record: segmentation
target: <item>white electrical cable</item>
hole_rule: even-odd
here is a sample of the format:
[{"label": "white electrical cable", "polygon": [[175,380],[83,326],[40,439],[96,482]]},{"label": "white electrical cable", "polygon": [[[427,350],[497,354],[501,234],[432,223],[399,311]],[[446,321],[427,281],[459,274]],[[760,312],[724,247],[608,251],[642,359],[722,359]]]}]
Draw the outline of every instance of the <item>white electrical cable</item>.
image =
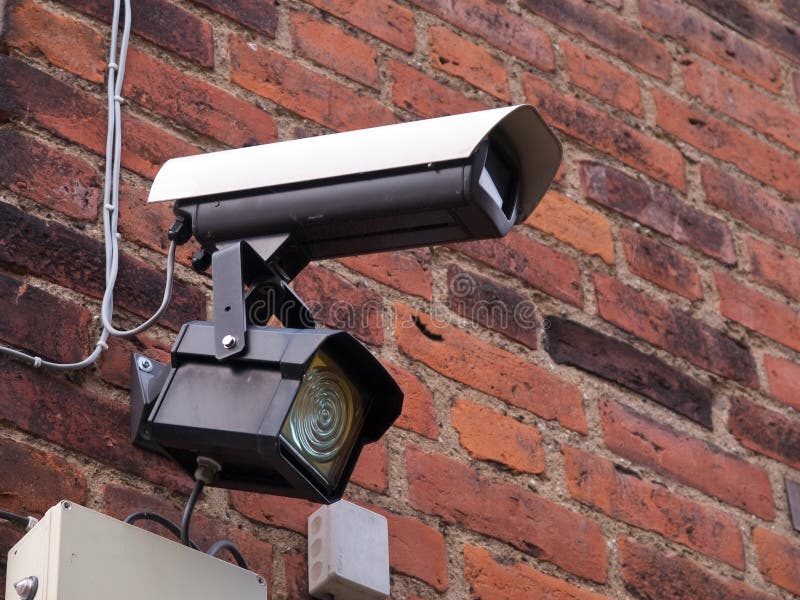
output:
[{"label": "white electrical cable", "polygon": [[131,330],[118,330],[113,325],[113,293],[119,269],[119,237],[118,230],[119,208],[119,187],[122,146],[121,121],[122,87],[131,26],[131,0],[124,0],[124,16],[122,37],[119,46],[119,63],[116,57],[121,5],[121,0],[115,0],[114,4],[108,66],[108,127],[106,143],[105,176],[103,194],[103,227],[105,254],[105,288],[101,304],[101,318],[103,329],[92,353],[82,361],[71,363],[56,363],[4,346],[0,346],[0,354],[5,354],[29,363],[35,367],[46,367],[57,370],[77,370],[92,365],[104,350],[108,348],[107,342],[110,335],[121,337],[131,337],[149,328],[162,316],[169,304],[172,292],[176,249],[174,240],[170,244],[167,259],[165,290],[160,307],[148,320]]}]

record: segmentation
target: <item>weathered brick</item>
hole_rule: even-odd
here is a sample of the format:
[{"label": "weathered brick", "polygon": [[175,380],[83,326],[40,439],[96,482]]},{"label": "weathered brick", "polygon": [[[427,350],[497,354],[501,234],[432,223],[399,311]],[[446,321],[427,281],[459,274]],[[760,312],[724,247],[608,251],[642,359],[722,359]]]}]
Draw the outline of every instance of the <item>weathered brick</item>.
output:
[{"label": "weathered brick", "polygon": [[764,364],[769,384],[769,389],[771,394],[782,402],[800,411],[800,386],[797,385],[800,380],[800,366],[788,360],[781,358],[764,355]]},{"label": "weathered brick", "polygon": [[165,345],[150,337],[143,334],[128,339],[116,337],[109,338],[108,345],[108,350],[103,353],[98,361],[99,374],[106,381],[124,389],[130,389],[131,356],[134,352],[143,353],[153,359],[166,364],[170,364],[170,347]]},{"label": "weathered brick", "polygon": [[259,494],[236,491],[231,491],[230,496],[231,505],[238,511],[250,519],[268,525],[286,529],[307,535],[307,520],[309,515],[320,506],[307,500],[294,498]]},{"label": "weathered brick", "polygon": [[310,3],[393,45],[408,52],[413,52],[415,45],[413,11],[391,0],[310,0]]},{"label": "weathered brick", "polygon": [[[51,12],[41,5],[31,0],[17,0],[9,4],[11,26],[4,40],[8,45],[30,56],[41,56],[54,65],[65,69],[95,83],[102,83],[105,79],[105,57],[107,52],[104,38],[93,29],[73,19]],[[80,48],[80,52],[75,52],[76,48]]]},{"label": "weathered brick", "polygon": [[785,417],[778,413],[761,407],[751,401],[741,397],[731,399],[731,403],[728,426],[731,432],[740,442],[745,447],[785,463],[796,469],[800,469],[800,424],[795,420]]},{"label": "weathered brick", "polygon": [[639,0],[638,4],[640,20],[645,27],[655,32],[672,38],[692,51],[726,68],[732,72],[776,93],[780,93],[783,82],[779,63],[774,56],[765,49],[704,15],[682,5],[668,0]]},{"label": "weathered brick", "polygon": [[[42,221],[10,205],[0,202],[0,261],[93,297],[101,299],[105,285],[105,257],[102,243],[82,235],[76,231],[58,223]],[[160,304],[164,287],[164,275],[141,261],[121,252],[120,259],[120,270],[114,297],[116,305],[138,315],[149,317]],[[201,290],[181,282],[175,282],[171,303],[159,322],[177,331],[184,322],[205,318],[205,297]]]},{"label": "weathered brick", "polygon": [[800,546],[786,538],[776,533],[761,527],[756,527],[753,531],[753,540],[758,558],[758,568],[767,580],[795,594],[800,594],[800,571],[797,570],[800,563]]},{"label": "weathered brick", "polygon": [[614,264],[614,243],[610,221],[602,215],[573,201],[561,194],[552,190],[547,192],[535,210],[526,221],[526,224],[550,234],[562,241],[588,254],[598,256],[610,264]]},{"label": "weathered brick", "polygon": [[681,295],[691,300],[699,300],[704,296],[697,267],[694,263],[671,248],[644,235],[628,230],[620,230],[619,235],[629,268],[633,273],[658,285],[663,288]]},{"label": "weathered brick", "polygon": [[714,167],[707,162],[701,165],[702,182],[707,201],[716,206],[725,210],[754,228],[785,244],[800,248],[800,210],[797,206],[778,199],[749,184]]},{"label": "weathered brick", "polygon": [[799,23],[800,23],[800,5],[794,0],[781,0],[780,4],[782,12],[787,15]]},{"label": "weathered brick", "polygon": [[633,28],[611,13],[599,9],[589,3],[578,0],[523,0],[522,4],[528,9],[568,31],[582,37],[640,69],[665,81],[669,81],[671,61],[668,50],[643,32]]},{"label": "weathered brick", "polygon": [[614,518],[646,530],[657,532],[672,541],[676,542],[740,569],[745,567],[743,542],[737,521],[730,515],[714,507],[687,499],[672,493],[663,486],[643,480],[636,474],[615,465],[612,461],[578,449],[566,446],[561,448],[564,454],[567,483],[571,495],[578,500],[598,509]]},{"label": "weathered brick", "polygon": [[517,600],[522,598],[543,600],[549,598],[557,598],[561,600],[601,600],[607,597],[600,594],[578,588],[557,578],[545,574],[524,563],[509,564],[505,561],[501,563],[495,561],[486,549],[466,543],[464,549],[465,566],[464,571],[474,597],[486,600]]},{"label": "weathered brick", "polygon": [[748,235],[745,239],[750,259],[750,267],[754,280],[774,289],[791,298],[800,301],[800,261],[776,247]]},{"label": "weathered brick", "polygon": [[440,26],[435,26],[428,29],[428,36],[430,48],[430,59],[433,66],[447,73],[461,78],[475,86],[505,101],[510,101],[510,95],[506,67],[502,60],[487,50],[471,42],[447,28]]},{"label": "weathered brick", "polygon": [[771,146],[744,132],[739,128],[725,122],[705,111],[692,106],[672,96],[653,89],[652,94],[657,110],[656,122],[659,127],[712,156],[733,164],[746,173],[793,197],[800,197],[800,172],[795,158]]},{"label": "weathered brick", "polygon": [[592,278],[596,289],[598,310],[602,318],[643,339],[676,355],[680,356],[704,369],[754,388],[758,387],[758,377],[755,366],[755,361],[748,347],[681,310],[662,303],[612,278],[598,273]]},{"label": "weathered brick", "polygon": [[717,272],[713,275],[720,297],[720,311],[724,316],[795,350],[800,350],[800,312],[785,303],[772,299],[734,279],[725,273]]},{"label": "weathered brick", "polygon": [[431,300],[433,295],[433,285],[431,269],[431,250],[427,248],[419,248],[411,250],[379,253],[340,258],[337,260],[346,266],[379,282],[409,294]]},{"label": "weathered brick", "polygon": [[[191,538],[202,550],[206,550],[218,539],[229,539],[239,548],[251,571],[261,574],[268,582],[272,581],[271,571],[272,563],[272,545],[257,538],[243,529],[232,527],[216,518],[206,516],[201,509],[193,512],[190,532]],[[102,489],[102,509],[104,513],[121,520],[131,513],[143,511],[156,512],[180,525],[183,510],[183,506],[160,497],[116,484],[105,484]],[[169,531],[158,525],[148,525],[148,521],[137,521],[136,526],[145,528],[174,541],[175,537]],[[216,555],[221,559],[233,562],[226,550]]]},{"label": "weathered brick", "polygon": [[[87,93],[71,86],[14,58],[0,55],[0,80],[4,81],[4,92],[0,97],[0,111],[24,122],[32,122],[50,130],[60,136],[83,145],[98,154],[104,155],[106,144],[107,108],[104,103]],[[131,115],[126,115],[123,142],[122,165],[151,179],[168,158],[197,154],[200,149],[151,124]]]},{"label": "weathered brick", "polygon": [[[213,33],[210,23],[175,4],[167,0],[138,0],[132,22],[132,32],[153,43],[206,67],[214,67],[214,52]],[[110,23],[113,15],[112,8],[105,0],[60,0],[65,4],[77,10]]]},{"label": "weathered brick", "polygon": [[640,117],[644,114],[639,85],[635,77],[628,73],[612,65],[595,54],[587,51],[564,38],[559,43],[565,56],[567,72],[573,82],[593,95],[611,104]]},{"label": "weathered brick", "polygon": [[414,508],[439,516],[449,523],[454,523],[506,542],[538,559],[554,563],[566,571],[601,583],[606,580],[607,562],[605,543],[600,526],[596,522],[513,484],[483,478],[473,469],[455,460],[438,455],[424,453],[417,449],[409,448],[406,453],[406,467],[409,483],[409,501]]},{"label": "weathered brick", "polygon": [[378,102],[352,89],[305,68],[293,61],[269,49],[249,43],[242,37],[232,34],[229,39],[229,48],[231,60],[231,81],[275,102],[303,116],[334,130],[348,130],[390,124],[396,120],[391,111]]},{"label": "weathered brick", "polygon": [[709,429],[712,428],[711,413],[712,393],[710,389],[684,372],[669,365],[656,357],[642,353],[629,344],[602,334],[578,323],[557,317],[546,317],[547,350],[555,362],[574,366],[619,384],[647,397]]},{"label": "weathered brick", "polygon": [[394,425],[417,433],[434,440],[439,438],[439,426],[437,422],[432,392],[418,377],[409,371],[393,363],[384,361],[383,365],[387,368],[402,390],[404,394],[402,413],[399,418],[395,421]]},{"label": "weathered brick", "polygon": [[385,492],[388,487],[388,453],[386,440],[382,439],[377,442],[365,445],[362,450],[361,454],[352,474],[351,479],[352,482],[363,487],[379,492]]},{"label": "weathered brick", "polygon": [[474,459],[493,461],[520,472],[541,473],[545,472],[545,459],[539,430],[495,411],[464,399],[457,399],[451,408],[451,423],[459,435],[460,443]]},{"label": "weathered brick", "polygon": [[703,212],[680,200],[669,191],[650,187],[643,181],[600,163],[586,161],[580,163],[581,180],[584,193],[588,198],[634,219],[641,223],[721,261],[726,264],[736,264],[736,257],[732,236],[728,227],[722,220]]},{"label": "weathered brick", "polygon": [[640,544],[628,537],[621,537],[618,541],[623,580],[628,591],[642,598],[658,598],[664,600],[683,600],[687,598],[702,598],[706,600],[777,600],[774,596],[755,590],[739,580],[717,575],[687,558],[673,554],[666,554],[661,548]]},{"label": "weathered brick", "polygon": [[393,104],[399,107],[424,117],[436,117],[459,113],[471,112],[486,109],[487,105],[482,102],[468,98],[463,94],[437,81],[415,69],[397,61],[390,61],[391,92]]},{"label": "weathered brick", "polygon": [[383,342],[383,320],[382,316],[383,304],[382,298],[374,291],[365,286],[356,286],[326,268],[312,265],[305,269],[294,281],[293,287],[310,309],[316,320],[334,329],[342,329],[351,333],[366,343],[380,346]]},{"label": "weathered brick", "polygon": [[0,361],[0,422],[8,423],[21,430],[77,452],[125,472],[136,474],[159,484],[184,491],[190,488],[191,480],[171,462],[153,453],[146,452],[133,446],[130,441],[130,418],[127,406],[96,395],[58,377],[52,377],[34,369],[13,361]]},{"label": "weathered brick", "polygon": [[685,89],[689,94],[700,98],[707,105],[769,136],[796,151],[800,151],[800,113],[789,110],[766,94],[755,91],[750,87],[726,75],[719,69],[703,61],[688,62],[683,71]]},{"label": "weathered brick", "polygon": [[94,221],[97,217],[102,194],[100,177],[96,169],[86,161],[58,150],[16,130],[10,129],[0,129],[0,147],[14,150],[0,153],[0,184],[19,194],[74,218],[86,221]]},{"label": "weathered brick", "polygon": [[296,12],[291,15],[291,30],[294,47],[298,53],[323,66],[328,67],[354,80],[374,88],[379,86],[378,76],[377,53],[374,47],[346,33],[336,26],[319,20],[305,13]]},{"label": "weathered brick", "polygon": [[644,465],[723,501],[767,520],[775,520],[775,511],[772,490],[767,474],[764,470],[711,444],[662,424],[608,398],[602,398],[599,402],[601,420],[605,444],[614,453]]},{"label": "weathered brick", "polygon": [[284,574],[286,589],[286,597],[301,600],[313,600],[309,593],[307,557],[305,552],[283,552]]},{"label": "weathered brick", "polygon": [[190,76],[132,47],[128,53],[123,93],[129,99],[190,129],[221,141],[235,147],[255,145],[275,141],[277,132],[273,119],[264,111],[198,79]]},{"label": "weathered brick", "polygon": [[540,110],[548,124],[579,140],[613,156],[630,166],[681,190],[685,190],[684,159],[677,149],[612,117],[589,103],[557,90],[547,83],[527,73],[522,74],[524,91],[528,101]]},{"label": "weathered brick", "polygon": [[580,390],[552,373],[522,359],[507,351],[482,341],[452,326],[435,321],[423,313],[414,311],[405,305],[397,303],[394,306],[396,315],[395,336],[400,349],[413,359],[421,361],[444,375],[533,413],[547,420],[557,420],[563,426],[582,433],[587,431]]},{"label": "weathered brick", "polygon": [[537,337],[538,324],[535,306],[526,296],[512,289],[501,285],[486,277],[462,269],[453,263],[447,265],[447,305],[451,310],[484,326],[502,333],[510,338],[520,342],[533,349],[538,346]]},{"label": "weathered brick", "polygon": [[542,244],[519,232],[511,230],[504,238],[463,243],[452,246],[457,250],[474,259],[520,279],[554,297],[580,307],[583,303],[583,296],[580,283],[580,273],[577,261],[571,257]]},{"label": "weathered brick", "polygon": [[484,39],[492,45],[524,60],[545,71],[555,71],[555,63],[551,40],[548,34],[531,22],[513,13],[502,6],[489,0],[461,0],[457,3],[446,0],[411,0],[416,4],[457,27]]},{"label": "weathered brick", "polygon": [[274,37],[278,22],[277,0],[193,0],[202,5],[269,37]]}]

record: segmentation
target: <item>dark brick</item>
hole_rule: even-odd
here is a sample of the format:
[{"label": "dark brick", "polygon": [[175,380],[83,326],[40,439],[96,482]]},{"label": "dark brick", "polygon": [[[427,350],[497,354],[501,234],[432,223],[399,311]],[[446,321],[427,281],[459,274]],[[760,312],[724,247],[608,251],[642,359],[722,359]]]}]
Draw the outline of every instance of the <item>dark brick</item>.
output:
[{"label": "dark brick", "polygon": [[[102,243],[87,237],[59,223],[43,221],[7,204],[0,202],[0,261],[93,297],[101,299],[105,284],[105,255]],[[123,253],[120,258],[120,271],[114,297],[116,305],[138,315],[149,317],[161,303],[164,287],[164,275],[146,264]],[[159,322],[177,331],[184,322],[205,318],[205,298],[202,290],[176,281],[170,306]]]},{"label": "dark brick", "polygon": [[712,428],[711,411],[712,391],[703,384],[657,358],[643,353],[626,343],[602,334],[583,325],[558,317],[545,317],[548,352],[557,363],[571,365],[619,384],[647,397],[709,429]]},{"label": "dark brick", "polygon": [[799,23],[800,23],[800,4],[795,0],[781,0],[781,10],[787,15]]},{"label": "dark brick", "polygon": [[682,295],[691,300],[700,300],[703,296],[702,287],[697,265],[671,248],[661,243],[644,235],[623,229],[619,233],[628,265],[632,272],[666,289]]},{"label": "dark brick", "polygon": [[533,349],[537,347],[538,322],[534,305],[526,296],[510,288],[501,285],[488,278],[462,269],[454,264],[448,264],[447,269],[447,305],[451,310],[484,326],[497,331]]},{"label": "dark brick", "polygon": [[0,184],[17,193],[74,218],[93,222],[97,217],[102,194],[102,182],[96,169],[85,161],[42,143],[16,130],[2,129],[0,133],[0,147],[14,150],[0,152]]},{"label": "dark brick", "polygon": [[580,163],[581,184],[587,198],[621,213],[676,240],[730,265],[737,263],[732,236],[728,227],[722,220],[700,211],[688,204],[681,201],[669,191],[648,186],[645,182],[602,164],[588,161]]},{"label": "dark brick", "polygon": [[169,347],[143,334],[141,334],[133,338],[128,339],[115,337],[110,338],[108,344],[108,350],[103,353],[98,361],[99,373],[102,378],[112,384],[125,389],[130,389],[131,354],[134,352],[143,353],[153,359],[166,364],[170,363]]},{"label": "dark brick", "polygon": [[274,37],[278,21],[277,1],[273,0],[193,0],[202,5],[267,36]]},{"label": "dark brick", "polygon": [[[212,67],[214,63],[214,49],[212,28],[209,23],[167,0],[138,0],[133,9],[132,32],[153,43],[184,57],[194,61],[206,67]],[[113,14],[112,7],[104,0],[60,0],[65,4],[77,10],[110,23]]]},{"label": "dark brick", "polygon": [[731,400],[729,419],[729,427],[731,432],[745,447],[780,461],[796,469],[800,469],[800,423],[771,410],[766,409],[744,398],[738,397]]}]

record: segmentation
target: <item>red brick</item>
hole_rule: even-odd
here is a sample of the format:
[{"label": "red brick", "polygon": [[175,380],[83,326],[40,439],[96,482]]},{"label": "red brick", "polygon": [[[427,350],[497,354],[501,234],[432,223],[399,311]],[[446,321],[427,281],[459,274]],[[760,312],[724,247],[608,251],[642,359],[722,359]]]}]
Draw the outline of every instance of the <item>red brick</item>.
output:
[{"label": "red brick", "polygon": [[[210,23],[175,4],[167,0],[138,0],[132,20],[132,32],[153,43],[206,67],[214,67],[214,51],[213,32]],[[65,4],[77,10],[98,18],[107,23],[111,22],[113,11],[105,0],[60,0]]]},{"label": "red brick", "polygon": [[704,298],[701,283],[696,264],[669,247],[644,235],[628,230],[620,230],[619,235],[630,270],[637,275],[658,285],[663,288],[681,295],[691,300],[698,300]]},{"label": "red brick", "polygon": [[555,362],[574,366],[623,386],[645,396],[707,428],[712,430],[711,406],[713,395],[710,389],[688,375],[657,358],[643,353],[625,342],[602,334],[578,323],[554,316],[547,316],[545,320],[547,336],[547,350]]},{"label": "red brick", "polygon": [[461,0],[454,2],[447,0],[412,0],[415,4],[436,15],[460,29],[480,37],[487,41],[490,45],[522,59],[545,71],[555,71],[555,63],[551,39],[546,33],[530,21],[519,16],[490,0]]},{"label": "red brick", "polygon": [[643,25],[656,33],[665,35],[674,39],[692,51],[724,67],[734,73],[776,93],[780,93],[782,85],[781,69],[777,60],[770,52],[719,23],[683,5],[666,0],[639,0],[638,5],[640,18]]},{"label": "red brick", "polygon": [[581,287],[579,266],[575,259],[544,245],[517,231],[512,231],[501,239],[493,239],[457,244],[454,248],[476,260],[494,267],[507,274],[518,278],[554,297],[579,307],[583,305],[583,295]]},{"label": "red brick", "polygon": [[769,384],[769,389],[771,394],[782,402],[792,407],[796,410],[800,411],[800,386],[797,385],[800,380],[800,366],[788,360],[781,358],[764,355],[764,364]]},{"label": "red brick", "polygon": [[753,540],[758,558],[759,570],[767,580],[795,594],[800,594],[800,571],[798,567],[800,563],[800,546],[784,537],[761,527],[756,527],[753,531]]},{"label": "red brick", "polygon": [[755,91],[750,87],[726,75],[722,71],[703,61],[688,62],[683,71],[685,88],[689,94],[698,97],[707,105],[769,136],[796,151],[800,151],[800,114],[789,110],[766,94]]},{"label": "red brick", "polygon": [[124,389],[130,389],[130,381],[131,359],[133,352],[143,353],[153,359],[166,364],[170,364],[170,347],[144,334],[141,334],[130,339],[111,337],[108,342],[108,350],[103,353],[98,361],[99,374],[106,381]]},{"label": "red brick", "polygon": [[431,268],[431,250],[427,248],[419,248],[414,250],[387,252],[339,258],[338,261],[350,268],[379,282],[411,295],[419,296],[428,300],[432,300],[433,294],[433,286]]},{"label": "red brick", "polygon": [[130,439],[130,417],[127,405],[98,396],[58,377],[50,376],[16,362],[0,360],[0,419],[21,430],[69,449],[125,472],[132,473],[173,489],[188,490],[192,481],[167,459],[132,446]]},{"label": "red brick", "polygon": [[664,486],[642,480],[637,474],[617,466],[609,460],[565,445],[563,449],[565,461],[565,471],[570,494],[578,500],[598,509],[614,518],[646,530],[657,532],[672,541],[679,543],[740,569],[745,567],[743,544],[738,524],[732,516],[711,506],[686,499],[667,490]]},{"label": "red brick", "polygon": [[522,77],[524,90],[528,101],[537,107],[550,125],[573,137],[615,157],[630,166],[681,190],[685,190],[684,159],[677,149],[614,118],[590,104],[556,89],[549,84],[525,72]]},{"label": "red brick", "polygon": [[400,349],[413,359],[421,361],[442,374],[535,414],[547,420],[557,420],[563,426],[583,434],[587,431],[580,390],[552,373],[495,346],[479,340],[459,329],[433,320],[423,313],[413,311],[407,306],[396,302],[394,306],[396,313],[395,336]]},{"label": "red brick", "polygon": [[488,328],[499,332],[533,349],[539,345],[537,339],[539,324],[535,305],[525,295],[510,288],[501,285],[486,277],[462,269],[454,264],[447,264],[447,305],[451,310]]},{"label": "red brick", "polygon": [[506,101],[510,101],[510,94],[506,69],[505,65],[501,59],[485,49],[469,41],[445,27],[438,26],[428,28],[428,36],[430,48],[430,59],[433,66],[445,72],[460,78],[485,91]]},{"label": "red brick", "polygon": [[468,98],[463,94],[402,63],[390,60],[391,94],[393,104],[423,117],[434,117],[476,111],[486,109],[487,105],[482,102]]},{"label": "red brick", "polygon": [[196,78],[187,76],[180,71],[132,47],[128,53],[123,92],[125,97],[192,130],[216,139],[234,147],[255,145],[275,141],[277,132],[274,121],[266,112]]},{"label": "red brick", "polygon": [[655,41],[643,32],[631,27],[611,12],[600,10],[591,4],[580,0],[523,0],[522,4],[536,14],[554,23],[569,32],[580,36],[638,68],[665,81],[669,81],[671,61],[669,53],[665,46]]},{"label": "red brick", "polygon": [[672,96],[653,89],[652,94],[657,110],[656,122],[659,127],[714,157],[733,164],[746,173],[794,197],[800,197],[800,171],[794,158],[762,142],[756,138],[700,109],[695,108]]},{"label": "red brick", "polygon": [[450,458],[424,453],[411,447],[406,453],[406,466],[409,482],[409,501],[414,508],[439,516],[449,523],[454,523],[506,542],[540,560],[551,562],[573,574],[602,583],[606,580],[607,562],[605,543],[600,526],[596,522],[515,485],[482,477],[474,470]]},{"label": "red brick", "polygon": [[613,452],[630,460],[635,461],[730,504],[770,521],[776,518],[771,484],[765,471],[713,445],[662,424],[607,398],[602,398],[599,403],[605,445]]},{"label": "red brick", "polygon": [[275,102],[303,116],[334,130],[349,130],[388,124],[396,120],[392,112],[378,102],[352,89],[305,68],[294,61],[263,47],[252,45],[239,36],[231,35],[229,39],[229,48],[231,59],[231,81]]},{"label": "red brick", "polygon": [[720,311],[724,316],[796,350],[800,350],[800,312],[783,302],[771,299],[754,289],[746,286],[724,273],[718,272],[713,275],[720,297]]},{"label": "red brick", "polygon": [[704,162],[701,167],[702,182],[707,201],[713,205],[725,210],[754,228],[785,244],[800,248],[800,209],[796,206],[778,199]]},{"label": "red brick", "polygon": [[391,0],[310,0],[310,3],[393,45],[408,52],[413,52],[415,45],[413,11]]},{"label": "red brick", "polygon": [[517,471],[539,474],[545,472],[545,458],[539,430],[495,411],[464,399],[458,399],[451,408],[451,421],[454,428],[458,433],[460,442],[474,459],[493,461]]},{"label": "red brick", "polygon": [[238,511],[250,519],[269,525],[291,530],[303,535],[307,535],[307,520],[309,515],[319,508],[317,504],[304,500],[286,497],[266,495],[236,491],[231,491],[230,496],[231,505]]},{"label": "red brick", "polygon": [[774,289],[791,298],[800,301],[800,261],[776,247],[748,235],[745,240],[750,260],[750,267],[754,280]]},{"label": "red brick", "polygon": [[470,588],[476,598],[487,600],[518,600],[522,598],[529,600],[547,600],[551,598],[562,600],[601,600],[606,597],[600,594],[578,588],[557,578],[545,574],[524,563],[509,564],[506,560],[502,563],[496,562],[485,549],[465,543],[464,548],[465,567],[464,573],[470,584]]},{"label": "red brick", "polygon": [[726,264],[736,264],[736,255],[732,236],[728,227],[722,220],[703,212],[680,200],[669,191],[648,186],[645,182],[603,164],[586,161],[580,163],[580,174],[584,194],[590,199],[632,218],[653,229],[719,260]]},{"label": "red brick", "polygon": [[278,22],[277,0],[193,0],[197,3],[217,12],[254,30],[274,38]]},{"label": "red brick", "polygon": [[785,417],[774,411],[763,408],[744,398],[739,397],[731,399],[731,403],[728,426],[731,432],[740,442],[745,447],[782,462],[796,469],[800,469],[800,424],[796,420]]},{"label": "red brick", "polygon": [[[11,26],[4,40],[8,45],[30,56],[43,57],[49,62],[95,83],[104,83],[106,73],[105,64],[107,50],[103,37],[91,28],[73,19],[56,14],[31,0],[23,0],[10,3],[10,16]],[[76,48],[80,48],[80,52],[76,52]]]},{"label": "red brick", "polygon": [[388,485],[388,471],[389,463],[386,438],[384,438],[376,442],[365,445],[358,460],[351,477],[352,482],[363,487],[379,492],[386,492]]},{"label": "red brick", "polygon": [[793,0],[781,0],[780,5],[783,13],[789,16],[797,22],[800,23],[800,4],[798,4]]},{"label": "red brick", "polygon": [[755,366],[755,361],[748,347],[681,310],[659,302],[612,278],[596,273],[593,278],[596,291],[598,310],[602,318],[651,343],[683,358],[704,369],[754,388],[758,387],[758,377]]},{"label": "red brick", "polygon": [[562,241],[588,254],[599,256],[607,263],[614,264],[614,242],[610,223],[606,217],[573,201],[561,194],[552,190],[547,192],[530,217],[526,220],[526,224],[550,234]]},{"label": "red brick", "polygon": [[626,537],[621,537],[618,541],[622,571],[622,578],[628,591],[642,598],[657,598],[665,600],[683,600],[687,598],[702,598],[706,600],[778,600],[774,596],[755,590],[748,585],[736,579],[720,576],[690,560],[678,555],[665,553],[660,547],[646,546]]},{"label": "red brick", "polygon": [[439,436],[439,426],[436,419],[436,413],[433,401],[433,395],[429,388],[415,375],[409,371],[393,363],[384,361],[384,365],[390,372],[404,393],[402,413],[394,425],[420,434],[436,441]]},{"label": "red brick", "polygon": [[305,552],[283,552],[284,571],[284,575],[286,587],[286,598],[302,600],[312,600],[309,593],[308,574],[308,566]]},{"label": "red brick", "polygon": [[561,39],[560,44],[565,56],[568,75],[573,82],[593,95],[611,104],[640,117],[644,115],[639,85],[635,77],[605,61],[596,54],[589,52],[574,44],[566,39]]},{"label": "red brick", "polygon": [[316,320],[332,328],[345,330],[367,343],[380,346],[383,342],[383,302],[381,297],[373,290],[365,286],[356,286],[329,270],[312,264],[304,270],[294,281],[293,287],[310,309]]},{"label": "red brick", "polygon": [[0,154],[0,184],[19,194],[76,219],[87,221],[96,221],[102,194],[101,190],[102,184],[97,169],[87,162],[75,156],[70,155],[13,129],[1,129],[0,134],[0,147],[15,149]]},{"label": "red brick", "polygon": [[370,45],[346,33],[336,26],[319,20],[305,13],[296,12],[291,15],[291,31],[295,49],[301,55],[323,66],[328,67],[360,83],[375,88],[379,87],[377,59],[377,51]]}]

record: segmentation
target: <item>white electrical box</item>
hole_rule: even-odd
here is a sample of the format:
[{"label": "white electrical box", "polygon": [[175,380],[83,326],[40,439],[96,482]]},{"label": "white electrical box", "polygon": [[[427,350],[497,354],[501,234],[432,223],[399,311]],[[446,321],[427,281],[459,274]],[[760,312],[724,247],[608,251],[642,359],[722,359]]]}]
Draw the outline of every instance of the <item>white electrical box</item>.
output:
[{"label": "white electrical box", "polygon": [[339,501],[333,504],[322,507],[308,517],[308,550],[309,589],[314,598],[342,600],[374,600],[386,598],[390,591],[388,532],[387,520],[383,516],[345,501]]},{"label": "white electrical box", "polygon": [[[266,583],[261,576],[214,557],[70,502],[62,501],[48,511],[38,524],[9,550],[7,566],[5,600],[71,600],[174,600],[184,598],[195,600],[217,600],[231,598],[239,600],[266,600]],[[18,593],[15,584],[34,577],[18,587],[27,595]]]}]

